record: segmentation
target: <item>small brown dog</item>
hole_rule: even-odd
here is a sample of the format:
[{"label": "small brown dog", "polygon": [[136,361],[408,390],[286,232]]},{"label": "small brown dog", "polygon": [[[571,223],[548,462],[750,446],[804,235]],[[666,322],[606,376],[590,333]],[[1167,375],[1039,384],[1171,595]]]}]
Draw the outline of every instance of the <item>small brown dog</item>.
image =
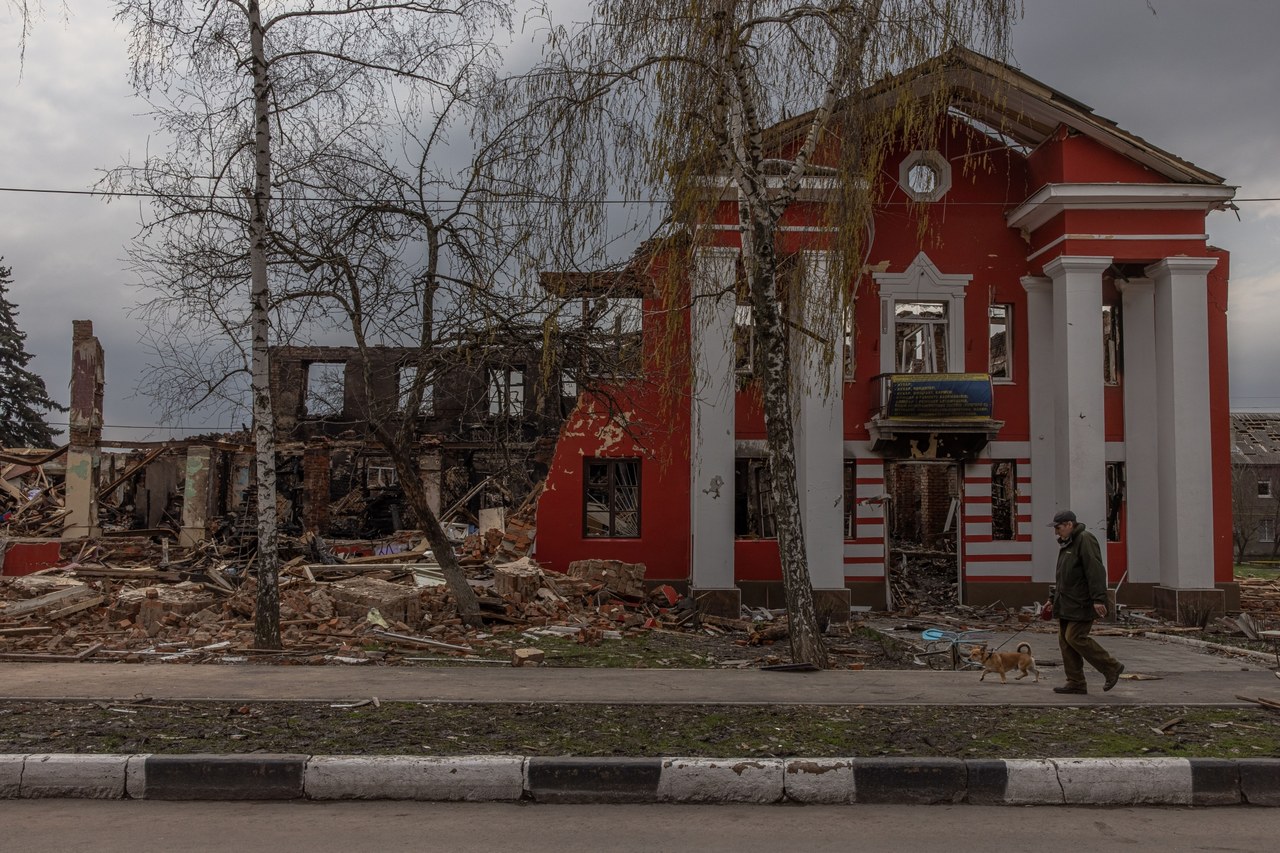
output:
[{"label": "small brown dog", "polygon": [[1029,672],[1035,675],[1035,682],[1039,682],[1039,672],[1028,643],[1023,642],[1018,644],[1016,652],[988,652],[984,646],[974,647],[969,655],[971,659],[982,664],[983,672],[980,681],[985,680],[985,675],[992,671],[998,674],[1002,683],[1006,683],[1006,673],[1018,669],[1021,673],[1016,679],[1025,678]]}]

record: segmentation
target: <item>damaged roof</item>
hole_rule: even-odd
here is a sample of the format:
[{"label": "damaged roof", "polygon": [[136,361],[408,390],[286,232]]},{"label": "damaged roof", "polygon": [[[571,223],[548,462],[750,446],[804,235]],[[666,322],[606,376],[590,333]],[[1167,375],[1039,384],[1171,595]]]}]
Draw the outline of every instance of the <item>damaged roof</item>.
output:
[{"label": "damaged roof", "polygon": [[1232,463],[1253,465],[1266,464],[1280,464],[1280,413],[1231,413],[1232,437]]}]

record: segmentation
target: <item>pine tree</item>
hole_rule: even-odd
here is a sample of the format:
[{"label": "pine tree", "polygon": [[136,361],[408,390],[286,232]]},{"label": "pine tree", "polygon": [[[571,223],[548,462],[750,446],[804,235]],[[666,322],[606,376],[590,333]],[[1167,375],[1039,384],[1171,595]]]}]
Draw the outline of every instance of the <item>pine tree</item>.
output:
[{"label": "pine tree", "polygon": [[52,447],[54,434],[39,411],[67,411],[66,407],[60,405],[49,398],[43,379],[26,368],[32,357],[25,349],[26,334],[18,329],[16,305],[7,299],[8,288],[12,283],[10,268],[4,266],[0,256],[0,447]]}]

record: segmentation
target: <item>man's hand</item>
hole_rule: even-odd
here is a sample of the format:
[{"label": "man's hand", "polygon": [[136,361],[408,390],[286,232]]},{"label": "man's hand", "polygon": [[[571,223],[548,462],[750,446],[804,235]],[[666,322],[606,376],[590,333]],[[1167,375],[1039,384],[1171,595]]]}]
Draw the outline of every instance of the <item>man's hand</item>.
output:
[{"label": "man's hand", "polygon": [[1105,617],[1107,610],[1106,605],[1099,603],[1094,603],[1094,609],[1097,614],[1099,618]]}]

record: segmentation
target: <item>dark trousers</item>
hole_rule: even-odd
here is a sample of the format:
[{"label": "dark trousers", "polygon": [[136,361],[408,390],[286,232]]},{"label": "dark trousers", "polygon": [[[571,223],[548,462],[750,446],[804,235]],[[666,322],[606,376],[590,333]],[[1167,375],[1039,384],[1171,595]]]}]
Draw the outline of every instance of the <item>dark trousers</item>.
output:
[{"label": "dark trousers", "polygon": [[1086,689],[1087,685],[1082,662],[1086,661],[1105,676],[1109,677],[1118,672],[1120,665],[1118,661],[1090,636],[1093,621],[1069,621],[1060,619],[1059,644],[1063,660],[1063,667],[1067,685]]}]

